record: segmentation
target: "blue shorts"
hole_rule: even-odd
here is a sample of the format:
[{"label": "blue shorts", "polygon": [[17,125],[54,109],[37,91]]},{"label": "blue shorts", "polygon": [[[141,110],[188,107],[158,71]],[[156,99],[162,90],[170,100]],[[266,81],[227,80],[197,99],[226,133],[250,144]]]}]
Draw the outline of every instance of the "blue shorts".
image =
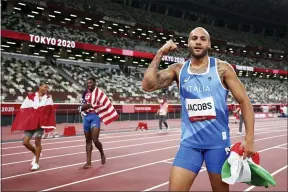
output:
[{"label": "blue shorts", "polygon": [[96,128],[100,128],[101,119],[99,117],[96,113],[89,113],[85,116],[84,116],[83,120],[83,124],[84,132],[89,132],[93,127]]},{"label": "blue shorts", "polygon": [[184,146],[180,146],[177,153],[173,163],[173,166],[175,166],[183,168],[198,174],[202,166],[204,159],[205,161],[206,168],[208,172],[217,174],[221,174],[222,167],[225,161],[229,156],[229,150],[226,149],[228,148],[207,149],[201,149],[189,148]]}]

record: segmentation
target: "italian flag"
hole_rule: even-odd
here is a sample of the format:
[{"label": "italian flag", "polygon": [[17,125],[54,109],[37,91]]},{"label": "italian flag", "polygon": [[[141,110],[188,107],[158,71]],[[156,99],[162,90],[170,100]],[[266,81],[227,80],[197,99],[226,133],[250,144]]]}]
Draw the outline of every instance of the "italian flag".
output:
[{"label": "italian flag", "polygon": [[242,156],[243,156],[244,151],[245,150],[241,149],[240,150],[241,142],[239,142],[234,145],[231,149],[229,157],[227,159],[224,164],[222,168],[221,177],[222,175],[222,181],[228,184],[232,185],[238,182],[256,186],[263,186],[267,188],[271,185],[276,187],[276,183],[274,179],[269,172],[267,172],[264,168],[260,166],[260,158],[259,153],[256,152],[251,158],[246,158],[244,161]]}]

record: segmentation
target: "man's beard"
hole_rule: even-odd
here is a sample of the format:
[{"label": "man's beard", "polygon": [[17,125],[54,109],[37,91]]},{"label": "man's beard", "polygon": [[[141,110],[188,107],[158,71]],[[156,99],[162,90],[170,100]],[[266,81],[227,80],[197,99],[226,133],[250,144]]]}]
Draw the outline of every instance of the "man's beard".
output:
[{"label": "man's beard", "polygon": [[200,59],[207,55],[208,53],[209,48],[203,49],[203,51],[199,54],[195,53],[193,49],[194,48],[189,48],[190,54],[190,56],[194,57],[192,58]]},{"label": "man's beard", "polygon": [[87,88],[89,91],[93,91],[95,88],[95,86],[94,86]]}]

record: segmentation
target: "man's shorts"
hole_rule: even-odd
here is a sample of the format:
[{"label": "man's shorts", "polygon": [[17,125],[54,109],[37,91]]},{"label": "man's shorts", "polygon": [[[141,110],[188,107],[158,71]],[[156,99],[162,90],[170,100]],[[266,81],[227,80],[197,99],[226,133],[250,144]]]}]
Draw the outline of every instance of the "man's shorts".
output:
[{"label": "man's shorts", "polygon": [[96,128],[100,128],[101,120],[97,114],[95,113],[89,113],[85,116],[84,116],[83,120],[83,124],[84,132],[89,132],[93,127]]},{"label": "man's shorts", "polygon": [[221,174],[222,167],[225,161],[229,156],[229,148],[205,149],[201,149],[189,148],[184,146],[180,146],[177,153],[173,163],[173,166],[175,166],[183,168],[198,174],[202,166],[204,160],[205,162],[206,168],[208,172],[217,174]]},{"label": "man's shorts", "polygon": [[43,128],[39,128],[35,130],[28,130],[24,131],[24,138],[26,136],[30,138],[32,138],[32,137],[35,133],[35,138],[38,137],[40,137],[41,138],[44,132],[44,129]]}]

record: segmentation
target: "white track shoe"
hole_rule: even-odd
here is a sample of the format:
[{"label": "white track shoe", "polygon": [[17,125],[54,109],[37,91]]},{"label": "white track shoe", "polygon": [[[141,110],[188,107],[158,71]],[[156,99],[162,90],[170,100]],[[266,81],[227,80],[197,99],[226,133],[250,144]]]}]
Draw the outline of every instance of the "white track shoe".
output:
[{"label": "white track shoe", "polygon": [[39,164],[35,163],[33,163],[31,170],[34,171],[39,169],[40,168]]}]

